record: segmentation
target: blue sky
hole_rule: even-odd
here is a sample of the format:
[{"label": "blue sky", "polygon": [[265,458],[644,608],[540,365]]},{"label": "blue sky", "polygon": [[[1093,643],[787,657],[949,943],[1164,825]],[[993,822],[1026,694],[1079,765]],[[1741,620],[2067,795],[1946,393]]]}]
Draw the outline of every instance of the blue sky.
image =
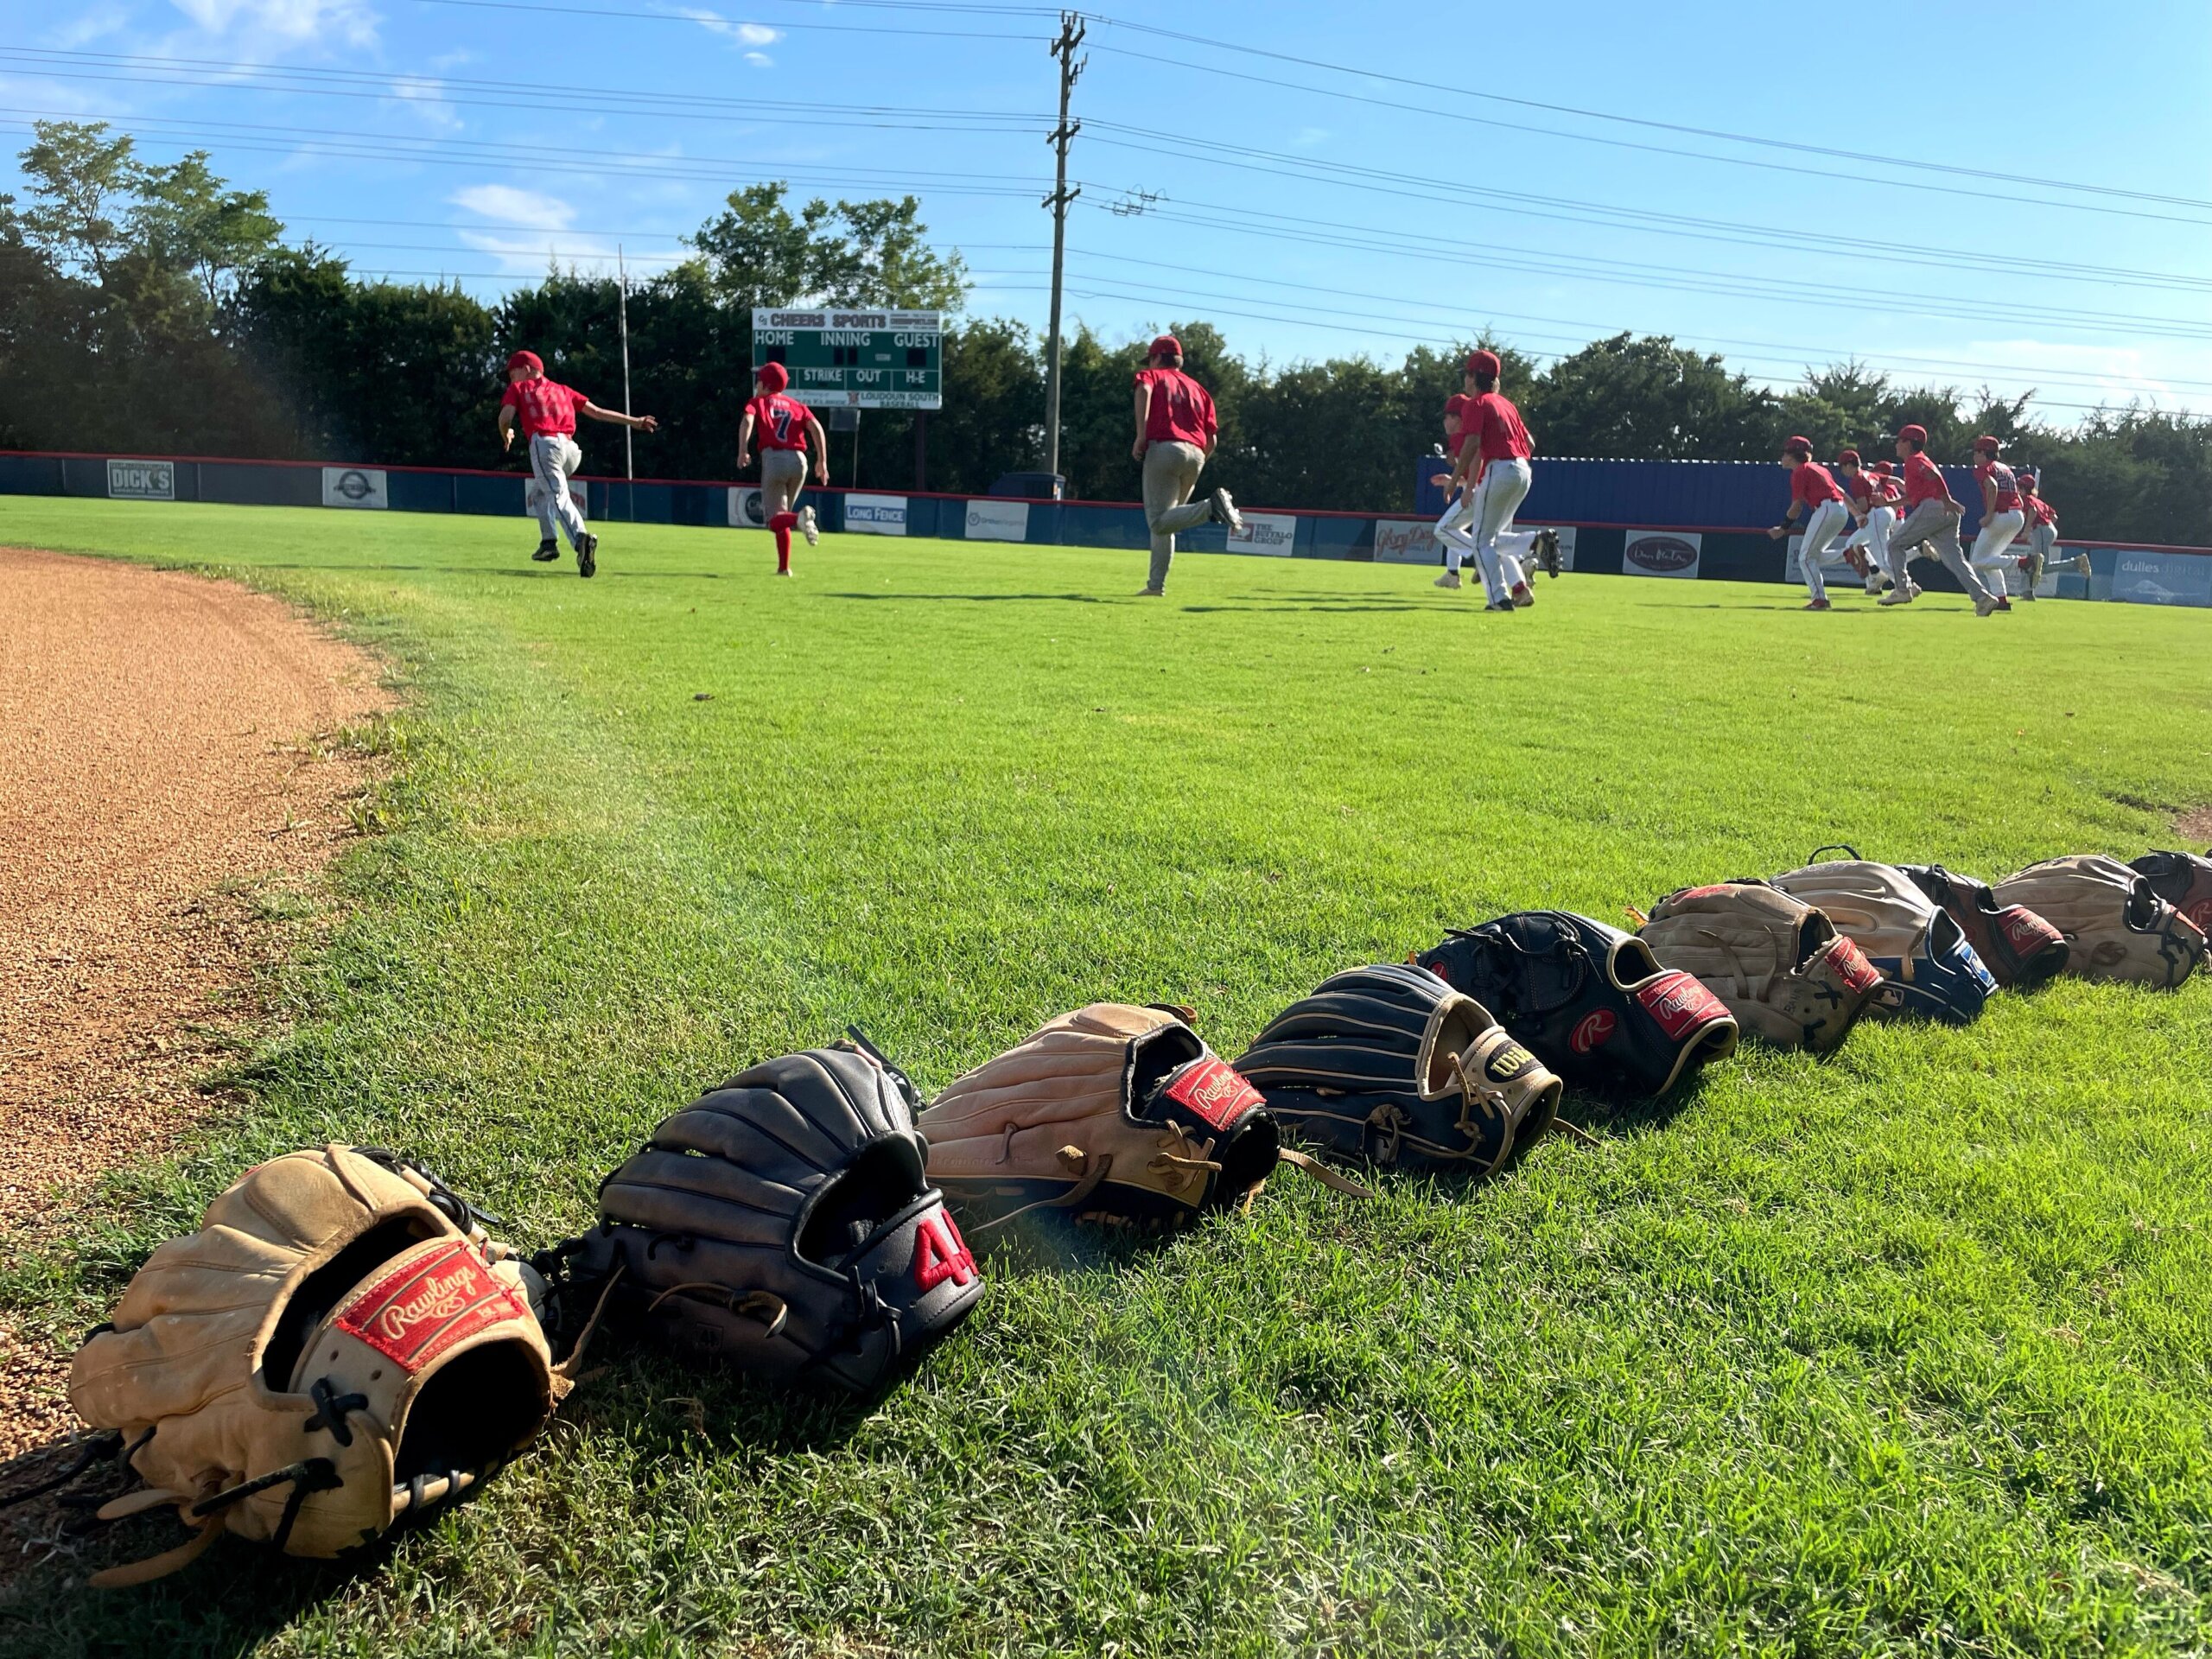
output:
[{"label": "blue sky", "polygon": [[[1853,354],[1903,377],[2038,393],[2044,417],[2064,423],[2101,400],[2212,409],[2212,10],[2200,3],[1924,6],[1840,20],[1811,7],[1628,5],[1615,0],[1479,9],[1389,1],[1361,8],[1119,0],[1091,22],[1071,173],[1084,189],[1070,222],[1069,311],[1116,339],[1190,316],[1214,319],[1246,354],[1278,361],[1446,343],[1484,327],[1541,354],[1622,329],[1675,334],[1772,381]],[[35,114],[111,118],[157,160],[202,147],[233,181],[264,187],[293,232],[338,247],[365,273],[457,276],[487,296],[561,261],[654,268],[739,184],[788,177],[799,195],[918,194],[934,241],[962,248],[978,278],[971,309],[1045,322],[1052,15],[993,0],[963,6],[909,0],[543,0],[543,9],[435,0],[7,0],[0,5],[0,118],[12,152]],[[2011,175],[1995,180],[1750,143],[1718,133]]]}]

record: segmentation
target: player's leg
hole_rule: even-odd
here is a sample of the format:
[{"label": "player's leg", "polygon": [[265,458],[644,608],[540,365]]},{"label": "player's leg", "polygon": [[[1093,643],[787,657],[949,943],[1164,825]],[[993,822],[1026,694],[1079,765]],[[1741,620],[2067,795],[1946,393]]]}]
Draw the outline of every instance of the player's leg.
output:
[{"label": "player's leg", "polygon": [[1808,608],[1827,609],[1831,607],[1826,593],[1823,564],[1831,549],[1847,522],[1847,512],[1841,502],[1832,500],[1821,504],[1810,516],[1801,546],[1801,567],[1810,595]]},{"label": "player's leg", "polygon": [[1998,609],[2009,607],[2006,602],[1988,589],[1965,555],[1958,532],[1958,518],[1945,513],[1942,524],[1929,539],[1940,560],[1959,582],[1961,588],[1974,602],[1978,615],[1986,615]]},{"label": "player's leg", "polygon": [[550,563],[559,558],[559,526],[553,508],[551,494],[536,475],[533,458],[533,474],[525,487],[525,510],[538,521],[541,531],[540,543],[531,556],[534,562]]},{"label": "player's leg", "polygon": [[581,454],[572,441],[558,434],[540,434],[531,438],[529,454],[533,476],[543,494],[540,506],[541,524],[549,540],[553,537],[556,527],[566,533],[572,547],[577,546],[588,530],[569,490],[569,476],[581,463]]},{"label": "player's leg", "polygon": [[1949,520],[1936,502],[1923,502],[1906,513],[1891,531],[1888,543],[1894,588],[1883,600],[1884,604],[1908,604],[1916,594],[1916,586],[1910,580],[1909,567],[1916,550],[1924,550]]},{"label": "player's leg", "polygon": [[[1884,506],[1872,509],[1864,527],[1867,537],[1866,545],[1871,569],[1879,572],[1886,572],[1894,591],[1910,597],[1910,583],[1902,569],[1902,560],[1893,557],[1891,550],[1891,533],[1897,519],[1892,509]],[[1870,591],[1873,591],[1879,576],[1869,583]]]},{"label": "player's leg", "polygon": [[2037,522],[2030,532],[2030,551],[2022,563],[2023,574],[2025,578],[2026,597],[2031,600],[2037,596],[2037,590],[2049,565],[2055,543],[2056,531],[2054,525]]},{"label": "player's leg", "polygon": [[1453,495],[1434,525],[1433,533],[1444,548],[1446,569],[1433,583],[1440,588],[1456,588],[1461,585],[1459,571],[1464,557],[1473,551],[1473,538],[1465,531],[1474,495],[1472,485]]},{"label": "player's leg", "polygon": [[1499,550],[1498,537],[1511,528],[1516,512],[1531,490],[1532,472],[1527,460],[1507,459],[1491,462],[1485,471],[1485,486],[1477,534],[1478,549],[1484,557],[1486,586],[1494,579],[1509,603],[1522,607],[1534,602],[1517,559]]},{"label": "player's leg", "polygon": [[2010,588],[2007,575],[2015,561],[2011,550],[2022,526],[2024,514],[2017,510],[1991,515],[1980,529],[1968,559],[1993,594],[2006,596]]},{"label": "player's leg", "polygon": [[1195,446],[1175,441],[1153,443],[1147,450],[1143,465],[1143,499],[1149,534],[1150,562],[1146,594],[1161,594],[1173,558],[1175,533],[1210,521],[1213,512],[1211,501],[1192,502],[1205,456]]},{"label": "player's leg", "polygon": [[778,557],[777,575],[790,576],[791,533],[799,520],[792,507],[803,487],[806,462],[803,453],[786,449],[764,449],[760,455],[762,503],[766,524],[774,539]]}]

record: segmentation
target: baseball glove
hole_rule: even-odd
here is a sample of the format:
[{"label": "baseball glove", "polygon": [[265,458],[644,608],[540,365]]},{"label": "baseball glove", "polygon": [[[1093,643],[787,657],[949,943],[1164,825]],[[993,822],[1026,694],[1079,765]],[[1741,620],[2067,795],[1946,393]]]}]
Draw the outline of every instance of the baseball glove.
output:
[{"label": "baseball glove", "polygon": [[1531,546],[1531,558],[1548,577],[1556,579],[1560,575],[1562,564],[1560,539],[1557,529],[1547,528],[1537,531]]},{"label": "baseball glove", "polygon": [[2132,861],[2131,868],[2148,878],[2153,891],[2201,931],[2212,936],[2212,855],[2200,856],[2184,852],[2167,851],[2149,853]]},{"label": "baseball glove", "polygon": [[984,1288],[977,1264],[925,1173],[928,1149],[914,1124],[912,1085],[869,1047],[842,1045],[779,1057],[747,1070],[658,1124],[644,1147],[601,1184],[601,1224],[545,1259],[569,1297],[609,1298],[608,1317],[688,1356],[720,1359],[769,1383],[806,1389],[827,1384],[866,1395],[950,1330],[976,1306]]},{"label": "baseball glove", "polygon": [[2047,982],[2065,968],[2069,949],[2063,934],[2046,919],[2023,906],[1999,906],[1987,884],[1936,865],[1904,865],[1897,867],[1955,922],[1999,988],[2030,989]]},{"label": "baseball glove", "polygon": [[1639,935],[1662,965],[1691,973],[1717,995],[1743,1027],[1773,1045],[1825,1053],[1839,1046],[1880,987],[1880,977],[1855,944],[1838,933],[1825,912],[1763,882],[1732,882],[1680,890],[1658,900]]},{"label": "baseball glove", "polygon": [[1187,1224],[1210,1211],[1247,1205],[1280,1160],[1298,1165],[1340,1191],[1365,1192],[1280,1144],[1278,1128],[1258,1090],[1198,1037],[1179,1010],[1097,1002],[1052,1019],[1022,1043],[958,1077],[940,1094],[918,1120],[929,1143],[929,1172],[982,1230],[1030,1211],[1052,1208],[1080,1220],[1157,1230]]},{"label": "baseball glove", "polygon": [[1558,1079],[1496,1023],[1486,1009],[1422,968],[1381,964],[1337,974],[1272,1020],[1235,1066],[1258,1089],[1285,1131],[1344,1157],[1364,1157],[1379,1165],[1464,1168],[1485,1176],[1508,1169],[1552,1127],[1562,1087]]},{"label": "baseball glove", "polygon": [[2069,942],[2068,971],[2085,978],[2141,983],[2165,988],[2177,988],[2206,958],[2206,936],[2156,892],[2149,875],[2102,855],[2082,855],[2044,861],[1999,883],[1995,890],[1999,904],[2022,903],[2037,911],[2060,929]]},{"label": "baseball glove", "polygon": [[1417,963],[1496,1014],[1507,1029],[1554,1072],[1577,1086],[1628,1089],[1652,1096],[1663,1094],[1698,1066],[1733,1052],[1738,1026],[1724,1005],[1691,974],[1663,969],[1649,947],[1633,936],[1572,912],[1539,911],[1510,913],[1469,931],[1453,931]]},{"label": "baseball glove", "polygon": [[1858,945],[1885,982],[1874,1006],[1884,1013],[1923,1014],[1963,1025],[1979,1017],[1997,984],[1956,922],[1897,868],[1859,859],[1853,851],[1851,860],[1815,863],[1772,878],[1772,885],[1824,911],[1839,931]]},{"label": "baseball glove", "polygon": [[73,1361],[69,1397],[86,1422],[118,1434],[142,1486],[101,1506],[100,1522],[169,1507],[197,1536],[152,1559],[93,1575],[103,1587],[141,1583],[181,1568],[226,1530],[300,1556],[332,1558],[444,1503],[492,1471],[541,1430],[569,1382],[554,1367],[534,1304],[543,1285],[477,1225],[477,1213],[418,1167],[381,1150],[334,1145],[287,1154],[249,1171],[207,1207],[200,1232],[162,1244],[130,1282],[111,1322],[92,1335]]}]

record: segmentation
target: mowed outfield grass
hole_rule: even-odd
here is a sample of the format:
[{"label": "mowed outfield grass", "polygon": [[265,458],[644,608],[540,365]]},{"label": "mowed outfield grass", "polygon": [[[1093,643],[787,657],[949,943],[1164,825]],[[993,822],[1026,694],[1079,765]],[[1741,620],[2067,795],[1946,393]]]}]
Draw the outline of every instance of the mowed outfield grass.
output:
[{"label": "mowed outfield grass", "polygon": [[[1997,1002],[1974,1029],[1864,1026],[1830,1061],[1748,1050],[1662,1110],[1570,1098],[1599,1147],[1557,1140],[1486,1187],[1384,1175],[1365,1205],[1281,1174],[1252,1208],[1155,1247],[1039,1236],[988,1249],[988,1300],[913,1381],[870,1411],[797,1404],[613,1346],[542,1443],[475,1501],[353,1572],[274,1560],[236,1545],[150,1590],[100,1596],[79,1586],[86,1566],[169,1541],[156,1526],[35,1571],[0,1609],[0,1648],[16,1654],[350,1654],[2183,1653],[2212,1640],[2212,981],[2171,996],[2073,982]],[[531,563],[522,521],[0,499],[0,541],[222,569],[289,595],[389,657],[410,702],[385,737],[394,768],[330,885],[328,934],[273,987],[284,1017],[232,1076],[244,1094],[180,1162],[118,1179],[78,1222],[84,1256],[10,1268],[8,1302],[59,1345],[104,1313],[137,1262],[252,1160],[330,1138],[410,1147],[538,1243],[588,1222],[595,1183],[660,1116],[750,1061],[863,1027],[931,1090],[1064,1008],[1096,998],[1189,1002],[1224,1053],[1332,970],[1405,952],[1507,908],[1561,905],[1610,919],[1681,884],[1793,867],[1824,842],[1995,875],[2053,852],[2173,845],[2173,815],[2212,798],[2212,615],[2051,601],[1979,622],[1958,598],[1808,616],[1796,589],[1587,577],[1543,583],[1533,613],[1490,617],[1418,569],[1186,556],[1164,602],[1138,601],[1141,554],[832,537],[777,582],[765,535],[609,526],[597,581]]]}]

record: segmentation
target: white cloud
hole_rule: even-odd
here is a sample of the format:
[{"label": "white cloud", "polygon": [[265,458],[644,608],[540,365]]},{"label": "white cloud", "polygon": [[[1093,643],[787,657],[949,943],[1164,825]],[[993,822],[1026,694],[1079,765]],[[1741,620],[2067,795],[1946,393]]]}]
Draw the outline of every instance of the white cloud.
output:
[{"label": "white cloud", "polygon": [[90,7],[44,36],[45,43],[54,49],[67,50],[79,48],[92,41],[121,31],[129,22],[128,14],[121,8],[111,4]]},{"label": "white cloud", "polygon": [[731,20],[715,11],[690,7],[677,7],[677,15],[697,22],[704,29],[728,39],[739,46],[751,49],[746,53],[747,61],[766,63],[757,50],[784,39],[784,31],[757,22]]},{"label": "white cloud", "polygon": [[496,182],[465,187],[447,198],[450,203],[494,224],[562,230],[573,223],[576,213],[569,204],[549,194]]},{"label": "white cloud", "polygon": [[440,81],[417,77],[399,77],[390,83],[391,95],[403,101],[429,125],[442,131],[458,131],[464,124],[455,107],[445,99],[443,85]]},{"label": "white cloud", "polygon": [[260,41],[287,45],[311,42],[365,48],[375,43],[378,18],[362,0],[171,0],[171,4],[206,33],[219,36],[232,34],[251,35]]},{"label": "white cloud", "polygon": [[744,53],[744,60],[750,65],[759,67],[772,67],[773,60],[764,53],[755,50]]}]

